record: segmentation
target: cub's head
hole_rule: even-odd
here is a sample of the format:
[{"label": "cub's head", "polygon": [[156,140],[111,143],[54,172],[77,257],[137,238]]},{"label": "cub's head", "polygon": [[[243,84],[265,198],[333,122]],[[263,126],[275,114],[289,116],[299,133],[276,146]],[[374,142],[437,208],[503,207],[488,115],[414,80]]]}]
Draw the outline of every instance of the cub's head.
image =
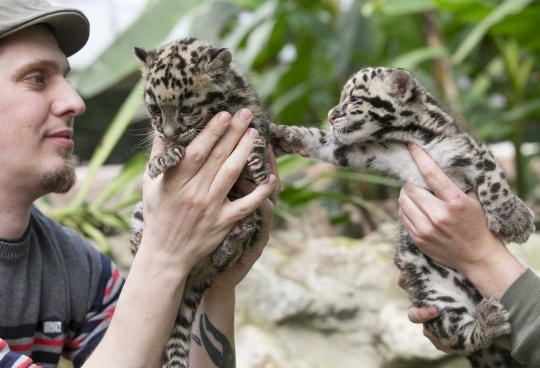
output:
[{"label": "cub's head", "polygon": [[215,114],[222,110],[228,90],[227,77],[232,59],[232,55],[229,50],[222,48],[217,48],[206,42],[193,38],[178,40],[152,50],[147,51],[139,48],[135,48],[135,54],[141,63],[142,74],[145,81],[144,98],[152,122],[155,126],[157,134],[162,140],[189,143]]},{"label": "cub's head", "polygon": [[412,115],[415,107],[419,102],[425,91],[408,70],[380,67],[378,68],[365,68],[352,75],[342,90],[339,104],[329,111],[328,117],[335,135],[343,142],[348,144],[356,142],[370,140],[377,131],[399,124],[403,117]]}]

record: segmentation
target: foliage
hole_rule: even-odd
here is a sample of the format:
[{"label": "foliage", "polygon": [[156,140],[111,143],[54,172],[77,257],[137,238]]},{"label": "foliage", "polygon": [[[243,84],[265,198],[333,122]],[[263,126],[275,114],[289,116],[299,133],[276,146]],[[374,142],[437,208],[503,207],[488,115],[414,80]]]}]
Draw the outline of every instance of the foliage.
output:
[{"label": "foliage", "polygon": [[[280,124],[325,126],[327,111],[337,103],[341,86],[352,72],[369,65],[389,65],[410,69],[426,87],[445,102],[484,139],[491,141],[511,140],[517,149],[516,161],[517,165],[516,187],[520,196],[527,197],[530,191],[525,176],[525,162],[519,149],[525,140],[539,140],[540,91],[538,87],[540,40],[534,36],[540,15],[540,2],[531,0],[316,0],[232,0],[226,1],[154,0],[135,22],[86,70],[77,72],[72,79],[74,86],[86,97],[92,97],[129,76],[138,73],[132,46],[152,47],[164,40],[178,20],[189,26],[189,34],[219,43],[233,50],[237,63],[250,75],[264,102]],[[103,199],[90,204],[84,202],[88,186],[97,170],[103,163],[138,108],[136,101],[141,94],[135,89],[111,124],[90,163],[90,172],[78,195],[66,209],[55,209],[54,214],[67,224],[75,219],[75,226],[90,236],[107,222],[94,213],[108,213]],[[319,179],[314,177],[292,183],[287,181],[288,173],[293,173],[310,161],[298,158],[287,158],[279,161],[280,172],[285,181],[281,198],[284,205],[276,212],[293,221],[290,211],[322,198],[347,201],[366,208],[379,216],[384,216],[357,193],[317,191],[311,185]],[[360,181],[375,182],[379,185],[400,185],[371,174],[339,172],[332,177],[336,181]],[[143,168],[142,159],[135,170],[130,168],[133,181]],[[107,193],[120,193],[123,189],[113,182]],[[74,213],[87,211],[80,222]],[[117,212],[123,209],[117,204],[113,209]],[[94,228],[84,230],[89,222]]]}]

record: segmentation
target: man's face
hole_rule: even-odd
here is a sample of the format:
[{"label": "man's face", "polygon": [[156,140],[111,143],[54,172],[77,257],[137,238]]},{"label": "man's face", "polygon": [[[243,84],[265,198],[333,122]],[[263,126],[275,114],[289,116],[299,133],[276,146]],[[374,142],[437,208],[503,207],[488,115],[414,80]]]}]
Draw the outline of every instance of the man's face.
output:
[{"label": "man's face", "polygon": [[69,70],[68,62],[49,29],[41,24],[18,32],[2,39],[0,50],[0,185],[21,191],[20,195],[26,194],[38,197],[49,192],[65,192],[72,186],[75,180],[71,155],[73,148],[72,140],[74,117],[82,114],[85,109],[84,102],[65,78]]}]

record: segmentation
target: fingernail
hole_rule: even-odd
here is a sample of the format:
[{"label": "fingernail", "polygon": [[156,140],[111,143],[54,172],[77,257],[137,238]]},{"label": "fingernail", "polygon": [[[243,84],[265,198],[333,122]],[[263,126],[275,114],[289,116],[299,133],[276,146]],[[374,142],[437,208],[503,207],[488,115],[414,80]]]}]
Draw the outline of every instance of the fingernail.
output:
[{"label": "fingernail", "polygon": [[231,115],[228,112],[224,111],[219,114],[218,121],[222,123],[226,123],[231,119]]},{"label": "fingernail", "polygon": [[252,128],[249,128],[248,130],[248,134],[250,138],[257,138],[259,134],[257,130]]},{"label": "fingernail", "polygon": [[411,150],[412,150],[418,146],[414,143],[413,142],[409,142],[408,145],[408,149]]},{"label": "fingernail", "polygon": [[429,312],[428,312],[430,316],[436,316],[438,315],[438,311],[435,307],[431,307],[430,309],[429,307]]},{"label": "fingernail", "polygon": [[243,120],[246,121],[251,118],[252,114],[248,109],[241,109],[239,113],[239,117]]},{"label": "fingernail", "polygon": [[275,175],[271,174],[270,175],[268,181],[269,184],[273,184],[275,183],[277,179]]}]

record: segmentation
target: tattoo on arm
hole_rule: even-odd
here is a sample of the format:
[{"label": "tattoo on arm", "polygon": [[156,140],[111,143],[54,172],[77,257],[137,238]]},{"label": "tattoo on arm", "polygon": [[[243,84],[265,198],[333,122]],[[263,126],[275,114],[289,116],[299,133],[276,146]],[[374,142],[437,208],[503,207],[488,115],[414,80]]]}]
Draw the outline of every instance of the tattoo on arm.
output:
[{"label": "tattoo on arm", "polygon": [[[213,325],[211,323],[206,313],[200,314],[199,323],[199,329],[201,337],[199,337],[193,334],[192,337],[195,343],[201,346],[201,342],[213,363],[219,368],[236,368],[235,359],[235,352],[231,344],[225,335],[221,332]],[[207,332],[209,332],[222,347],[221,351],[213,345],[212,341],[208,337]]]}]

